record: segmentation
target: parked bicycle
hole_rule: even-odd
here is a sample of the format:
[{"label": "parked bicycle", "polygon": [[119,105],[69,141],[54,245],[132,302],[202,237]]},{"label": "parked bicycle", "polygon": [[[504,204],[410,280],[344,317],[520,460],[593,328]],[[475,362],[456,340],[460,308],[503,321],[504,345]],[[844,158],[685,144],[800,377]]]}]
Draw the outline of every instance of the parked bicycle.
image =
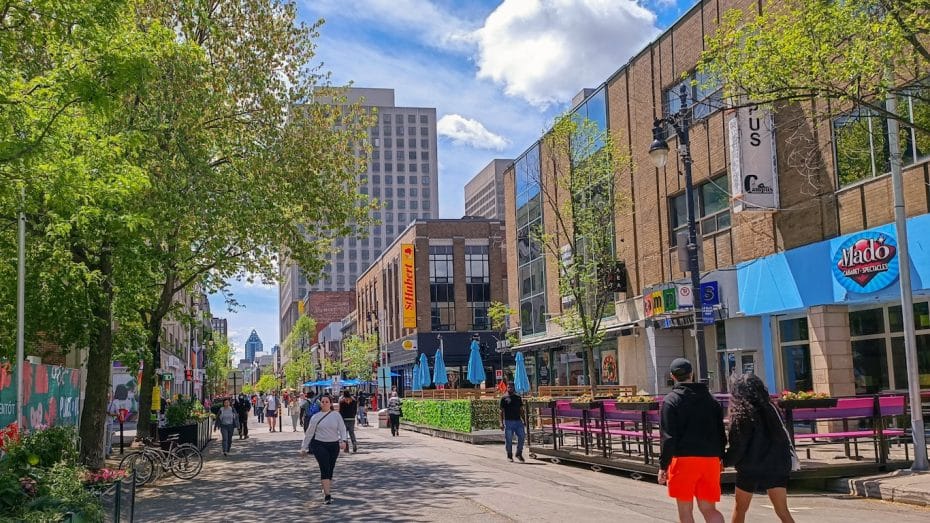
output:
[{"label": "parked bicycle", "polygon": [[178,436],[171,436],[167,440],[169,447],[166,451],[150,438],[143,439],[144,446],[140,449],[126,455],[120,462],[119,469],[129,472],[135,472],[135,485],[140,486],[153,481],[165,473],[169,472],[180,479],[189,480],[193,479],[202,471],[203,459],[201,452],[193,444],[178,444]]}]

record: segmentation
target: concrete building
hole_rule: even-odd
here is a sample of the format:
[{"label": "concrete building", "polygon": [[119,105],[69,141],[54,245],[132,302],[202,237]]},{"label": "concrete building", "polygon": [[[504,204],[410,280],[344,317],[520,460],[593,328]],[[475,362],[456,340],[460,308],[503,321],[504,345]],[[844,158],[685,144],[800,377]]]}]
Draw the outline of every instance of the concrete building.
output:
[{"label": "concrete building", "polygon": [[228,339],[228,322],[226,318],[212,317],[214,318],[210,318],[210,326],[213,333],[216,341]]},{"label": "concrete building", "polygon": [[377,113],[378,123],[370,129],[369,139],[372,149],[365,178],[367,182],[359,191],[383,202],[383,209],[372,212],[372,216],[378,223],[370,227],[366,238],[347,237],[335,241],[336,252],[330,255],[323,278],[315,282],[309,282],[294,263],[282,263],[279,287],[280,333],[281,341],[286,338],[300,314],[298,303],[304,299],[307,293],[354,290],[355,281],[411,221],[422,218],[434,218],[438,216],[438,174],[436,120],[436,108],[401,107],[395,106],[394,89],[350,88],[346,94],[349,103],[360,101],[371,113]]},{"label": "concrete building", "polygon": [[[883,129],[880,116],[856,108],[827,122],[805,119],[802,105],[788,106],[773,114],[757,108],[723,109],[721,90],[701,78],[692,83],[703,41],[729,8],[756,12],[763,4],[749,0],[704,0],[686,12],[681,19],[596,88],[583,93],[572,110],[612,133],[631,154],[633,170],[621,173],[619,186],[630,204],[615,217],[616,257],[626,263],[629,292],[617,294],[615,315],[605,321],[607,336],[596,356],[597,382],[633,385],[655,394],[668,391],[667,368],[672,359],[683,355],[697,362],[690,303],[699,298],[706,332],[707,364],[712,388],[724,392],[731,373],[753,372],[764,378],[770,390],[814,390],[836,396],[905,388],[904,361],[897,269],[904,262],[912,266],[921,385],[930,388],[930,197],[926,138],[903,126],[905,204],[909,222],[910,260],[898,260],[886,152],[868,129]],[[516,318],[533,385],[575,383],[585,364],[576,339],[564,334],[553,319],[563,313],[555,261],[544,256],[525,231],[540,226],[552,231],[552,209],[540,197],[539,172],[545,180],[551,169],[538,143],[531,145],[505,174],[505,215],[511,306],[521,312]],[[657,169],[648,155],[654,119],[679,110],[678,91],[684,84],[694,119],[690,132],[696,207],[703,263],[701,297],[687,293],[688,278],[678,262],[678,233],[687,227],[684,179],[679,173],[674,132],[666,139],[671,152],[668,165]],[[927,119],[927,102],[916,97],[898,102],[912,120]]]},{"label": "concrete building", "polygon": [[[496,333],[490,331],[488,308],[492,301],[506,302],[506,274],[503,225],[501,221],[479,218],[417,220],[408,226],[358,279],[357,286],[357,331],[364,336],[378,336],[387,353],[388,365],[401,376],[396,381],[401,390],[410,389],[410,370],[421,352],[434,359],[442,335],[445,362],[450,374],[450,386],[470,386],[464,379],[471,339],[474,334],[493,352]],[[500,357],[485,358],[490,383],[494,382],[494,368],[500,366]],[[503,363],[508,364],[512,359],[508,357]]]},{"label": "concrete building", "polygon": [[245,360],[251,362],[255,361],[256,357],[256,353],[263,351],[263,345],[262,341],[255,330],[253,329],[245,344]]},{"label": "concrete building", "polygon": [[476,216],[491,219],[503,220],[504,214],[504,192],[503,175],[507,168],[513,163],[513,159],[494,159],[470,180],[466,184],[464,190],[466,216]]},{"label": "concrete building", "polygon": [[[189,291],[185,290],[175,294],[172,301],[181,308],[177,314],[166,317],[162,325],[162,334],[160,338],[161,358],[159,365],[164,374],[170,375],[173,379],[163,381],[164,397],[170,398],[177,394],[189,394],[201,395],[204,377],[205,351],[204,335],[209,316],[209,305],[206,295],[196,286]],[[188,320],[191,316],[195,319],[192,325]]]}]

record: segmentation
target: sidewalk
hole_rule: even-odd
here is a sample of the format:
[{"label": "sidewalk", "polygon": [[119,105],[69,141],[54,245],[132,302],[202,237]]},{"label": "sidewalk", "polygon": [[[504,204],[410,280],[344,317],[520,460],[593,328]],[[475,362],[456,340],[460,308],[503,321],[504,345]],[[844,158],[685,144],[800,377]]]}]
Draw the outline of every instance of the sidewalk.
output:
[{"label": "sidewalk", "polygon": [[930,507],[930,472],[912,472],[908,470],[900,470],[883,475],[840,480],[835,483],[836,489],[858,496],[926,507]]}]

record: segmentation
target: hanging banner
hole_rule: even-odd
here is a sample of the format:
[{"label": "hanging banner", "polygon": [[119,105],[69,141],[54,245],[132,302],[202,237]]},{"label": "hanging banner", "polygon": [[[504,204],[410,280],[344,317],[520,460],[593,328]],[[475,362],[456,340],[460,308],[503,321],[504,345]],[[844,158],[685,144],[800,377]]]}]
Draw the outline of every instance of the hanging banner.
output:
[{"label": "hanging banner", "polygon": [[[77,425],[79,411],[81,370],[49,365],[35,365],[25,361],[23,379],[24,393],[23,428],[29,430],[55,426]],[[15,421],[16,415],[16,391],[15,368],[8,363],[0,364],[0,429]]]},{"label": "hanging banner", "polygon": [[730,143],[730,158],[732,195],[734,202],[734,211],[743,211],[776,210],[779,206],[774,125],[771,112],[754,105],[738,108],[735,115],[728,123],[728,131]]},{"label": "hanging banner", "polygon": [[403,327],[413,329],[417,328],[415,285],[414,250],[414,244],[401,244],[401,263],[403,318]]}]

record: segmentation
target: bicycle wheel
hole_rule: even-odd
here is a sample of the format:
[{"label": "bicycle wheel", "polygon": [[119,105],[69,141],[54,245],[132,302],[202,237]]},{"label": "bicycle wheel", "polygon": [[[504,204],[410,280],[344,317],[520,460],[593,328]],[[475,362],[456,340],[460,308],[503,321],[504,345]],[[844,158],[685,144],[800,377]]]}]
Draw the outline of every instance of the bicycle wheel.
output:
[{"label": "bicycle wheel", "polygon": [[131,474],[135,471],[135,479],[134,483],[138,487],[154,479],[156,467],[152,459],[143,452],[138,452],[126,456],[121,460],[119,468]]},{"label": "bicycle wheel", "polygon": [[202,455],[198,449],[192,445],[186,444],[173,449],[171,453],[171,471],[177,478],[188,480],[194,479],[202,469],[203,463]]}]

